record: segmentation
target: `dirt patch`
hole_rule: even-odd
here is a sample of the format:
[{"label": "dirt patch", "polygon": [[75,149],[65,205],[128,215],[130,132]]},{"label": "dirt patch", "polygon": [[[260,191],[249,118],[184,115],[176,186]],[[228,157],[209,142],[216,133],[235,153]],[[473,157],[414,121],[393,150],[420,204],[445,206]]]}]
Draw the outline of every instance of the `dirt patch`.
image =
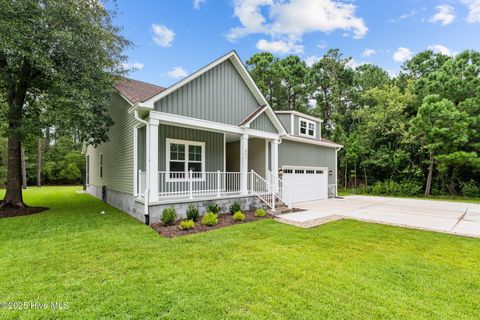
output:
[{"label": "dirt patch", "polygon": [[220,213],[218,216],[219,223],[214,226],[206,226],[201,224],[201,216],[195,224],[194,228],[190,230],[180,230],[179,226],[181,220],[170,226],[166,226],[162,223],[156,223],[150,226],[155,230],[161,235],[165,237],[174,237],[203,232],[226,227],[237,224],[241,224],[259,220],[271,219],[273,216],[268,214],[264,217],[256,217],[254,211],[245,211],[245,220],[241,221],[234,221],[233,216],[229,213]]},{"label": "dirt patch", "polygon": [[12,207],[5,207],[0,209],[0,219],[3,218],[22,216],[36,214],[47,210],[50,208],[42,207],[28,207],[28,206],[24,208]]}]

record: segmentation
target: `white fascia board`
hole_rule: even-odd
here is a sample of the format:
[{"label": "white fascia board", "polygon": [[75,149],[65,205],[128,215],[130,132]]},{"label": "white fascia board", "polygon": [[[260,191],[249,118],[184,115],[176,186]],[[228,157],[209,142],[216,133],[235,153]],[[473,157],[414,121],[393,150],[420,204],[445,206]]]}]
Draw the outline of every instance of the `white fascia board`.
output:
[{"label": "white fascia board", "polygon": [[261,114],[266,113],[269,118],[281,136],[287,134],[287,132],[283,126],[283,125],[276,115],[272,108],[268,105],[264,105],[264,107],[262,111],[257,113],[253,118],[249,120],[246,124],[242,125],[242,127],[249,128],[252,122],[260,116]]},{"label": "white fascia board", "polygon": [[224,133],[225,132],[232,133],[240,135],[246,134],[250,136],[274,140],[280,138],[280,135],[237,126],[199,119],[155,111],[150,111],[150,119],[154,119],[159,121],[161,123],[168,124],[172,124],[176,126],[190,128],[197,128],[202,130],[209,131]]},{"label": "white fascia board", "polygon": [[283,138],[281,139],[294,141],[298,142],[311,144],[323,146],[333,148],[339,149],[343,148],[343,145],[335,144],[314,140],[304,138],[289,135],[282,137]]},{"label": "white fascia board", "polygon": [[294,110],[278,110],[280,111],[275,111],[275,113],[280,114],[292,114],[314,121],[319,122],[323,122],[323,120],[319,118],[314,117]]}]

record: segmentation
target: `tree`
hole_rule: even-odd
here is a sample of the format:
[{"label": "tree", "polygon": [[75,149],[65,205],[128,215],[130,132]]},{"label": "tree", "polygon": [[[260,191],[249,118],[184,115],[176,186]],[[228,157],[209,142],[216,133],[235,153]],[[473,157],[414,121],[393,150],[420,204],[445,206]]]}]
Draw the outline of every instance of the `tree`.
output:
[{"label": "tree", "polygon": [[425,98],[418,111],[417,115],[411,122],[412,130],[415,135],[422,143],[424,148],[428,151],[429,156],[429,160],[428,174],[425,189],[425,195],[430,195],[432,183],[435,160],[440,156],[450,156],[459,150],[468,140],[469,118],[467,113],[459,110],[455,107],[454,103],[446,99],[442,99],[437,95],[430,95]]},{"label": "tree", "polygon": [[[119,29],[113,26],[111,18],[112,12],[97,0],[26,0],[20,1],[0,0],[0,29],[2,33],[0,39],[0,93],[6,97],[7,106],[6,115],[8,123],[6,134],[8,141],[8,157],[7,190],[1,206],[6,207],[24,207],[21,186],[21,170],[20,153],[22,140],[29,135],[38,135],[41,126],[39,122],[42,114],[49,113],[57,130],[64,132],[80,130],[82,140],[89,144],[96,144],[106,141],[108,129],[112,122],[105,111],[115,82],[122,73],[121,62],[125,60],[122,51],[130,43],[119,34]],[[44,99],[49,102],[46,109],[39,108],[35,101]]]},{"label": "tree", "polygon": [[279,90],[280,85],[280,81],[278,77],[275,73],[276,70],[275,65],[278,61],[278,58],[274,57],[271,53],[267,52],[261,52],[253,55],[246,63],[252,77],[255,81],[260,90],[268,100],[270,105],[274,109],[278,109],[278,99],[277,94]]},{"label": "tree", "polygon": [[322,118],[324,122],[325,135],[341,142],[343,133],[343,123],[351,101],[349,93],[352,88],[353,82],[353,71],[348,65],[351,60],[350,58],[344,58],[338,49],[331,49],[317,62],[311,67],[308,78],[311,88],[310,90],[317,103]]},{"label": "tree", "polygon": [[282,109],[302,111],[306,110],[307,101],[308,95],[307,97],[306,76],[308,70],[304,61],[303,61],[297,56],[288,56],[283,59],[277,61],[274,65],[274,73],[278,78],[280,85],[279,99],[278,106]]}]

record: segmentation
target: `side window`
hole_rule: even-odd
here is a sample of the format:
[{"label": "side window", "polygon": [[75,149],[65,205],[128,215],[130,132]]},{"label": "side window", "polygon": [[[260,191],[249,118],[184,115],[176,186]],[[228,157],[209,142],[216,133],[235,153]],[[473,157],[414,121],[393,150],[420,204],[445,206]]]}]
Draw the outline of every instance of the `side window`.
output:
[{"label": "side window", "polygon": [[104,167],[103,162],[103,154],[100,154],[100,178],[103,178],[103,171]]},{"label": "side window", "polygon": [[86,184],[89,185],[90,179],[90,157],[91,156],[87,155],[86,160]]}]

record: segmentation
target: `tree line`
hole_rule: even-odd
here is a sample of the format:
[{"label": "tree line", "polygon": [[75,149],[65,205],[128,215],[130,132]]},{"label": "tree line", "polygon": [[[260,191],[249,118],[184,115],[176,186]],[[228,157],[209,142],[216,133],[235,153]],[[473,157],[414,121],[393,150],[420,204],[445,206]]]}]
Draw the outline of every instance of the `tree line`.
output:
[{"label": "tree line", "polygon": [[339,153],[339,181],[344,188],[354,188],[373,193],[419,195],[442,194],[480,196],[480,158],[478,154],[480,147],[480,52],[469,50],[450,56],[428,50],[420,53],[404,63],[399,74],[393,77],[379,66],[368,64],[352,67],[351,59],[343,56],[339,49],[331,49],[315,63],[308,65],[299,57],[294,55],[279,58],[267,52],[254,54],[247,62],[247,68],[274,110],[297,110],[324,119],[322,131],[323,136],[345,146]]}]

